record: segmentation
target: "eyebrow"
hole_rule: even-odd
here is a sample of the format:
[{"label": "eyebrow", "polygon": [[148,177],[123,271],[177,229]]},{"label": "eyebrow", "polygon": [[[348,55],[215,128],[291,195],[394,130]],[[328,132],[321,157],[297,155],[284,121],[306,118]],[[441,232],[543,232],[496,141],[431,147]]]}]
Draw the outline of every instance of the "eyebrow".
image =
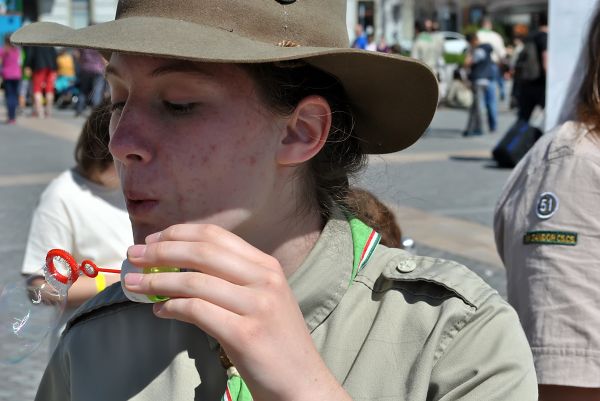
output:
[{"label": "eyebrow", "polygon": [[[156,77],[173,73],[183,73],[206,77],[213,77],[214,74],[206,70],[196,63],[185,60],[180,60],[160,66],[153,70],[149,75],[152,77]],[[105,78],[110,75],[121,77],[121,76],[117,68],[110,64],[107,64],[105,71]]]}]

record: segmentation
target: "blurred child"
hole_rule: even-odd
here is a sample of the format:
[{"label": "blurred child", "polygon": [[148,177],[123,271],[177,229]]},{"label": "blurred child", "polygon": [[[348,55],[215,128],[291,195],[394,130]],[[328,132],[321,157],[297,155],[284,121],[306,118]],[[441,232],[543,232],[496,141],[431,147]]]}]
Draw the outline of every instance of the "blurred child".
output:
[{"label": "blurred child", "polygon": [[22,75],[21,70],[20,49],[12,45],[7,34],[4,39],[4,47],[0,50],[1,74],[5,92],[7,112],[7,124],[14,124],[16,121],[16,113],[18,102],[19,85]]}]

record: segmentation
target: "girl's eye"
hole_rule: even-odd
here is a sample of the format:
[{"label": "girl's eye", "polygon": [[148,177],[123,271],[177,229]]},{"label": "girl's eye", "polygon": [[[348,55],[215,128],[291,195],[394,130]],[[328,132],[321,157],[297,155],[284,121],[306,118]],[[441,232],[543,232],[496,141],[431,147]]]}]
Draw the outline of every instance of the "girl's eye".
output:
[{"label": "girl's eye", "polygon": [[173,103],[165,101],[163,102],[165,106],[171,113],[176,114],[187,114],[191,112],[196,107],[196,103],[183,103],[185,104]]}]

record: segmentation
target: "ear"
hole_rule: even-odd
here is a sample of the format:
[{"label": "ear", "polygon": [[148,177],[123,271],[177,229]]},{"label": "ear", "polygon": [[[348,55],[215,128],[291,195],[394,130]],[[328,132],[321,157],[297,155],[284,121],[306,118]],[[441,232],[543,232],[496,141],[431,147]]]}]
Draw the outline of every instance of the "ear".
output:
[{"label": "ear", "polygon": [[285,134],[282,139],[277,154],[277,161],[280,166],[292,166],[300,164],[314,157],[322,148],[326,142],[332,122],[331,111],[329,104],[323,97],[314,95],[305,98],[299,103],[287,122]]}]

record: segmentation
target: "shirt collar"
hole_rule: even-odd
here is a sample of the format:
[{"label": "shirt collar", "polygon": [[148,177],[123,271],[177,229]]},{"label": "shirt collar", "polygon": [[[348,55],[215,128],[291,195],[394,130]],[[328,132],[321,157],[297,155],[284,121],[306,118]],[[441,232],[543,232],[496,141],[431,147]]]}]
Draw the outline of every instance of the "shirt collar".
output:
[{"label": "shirt collar", "polygon": [[348,288],[351,276],[353,263],[353,247],[352,236],[349,224],[341,210],[335,209],[312,250],[296,272],[289,278],[288,282],[298,302],[308,328],[311,332],[322,323],[325,319],[337,306]]}]

